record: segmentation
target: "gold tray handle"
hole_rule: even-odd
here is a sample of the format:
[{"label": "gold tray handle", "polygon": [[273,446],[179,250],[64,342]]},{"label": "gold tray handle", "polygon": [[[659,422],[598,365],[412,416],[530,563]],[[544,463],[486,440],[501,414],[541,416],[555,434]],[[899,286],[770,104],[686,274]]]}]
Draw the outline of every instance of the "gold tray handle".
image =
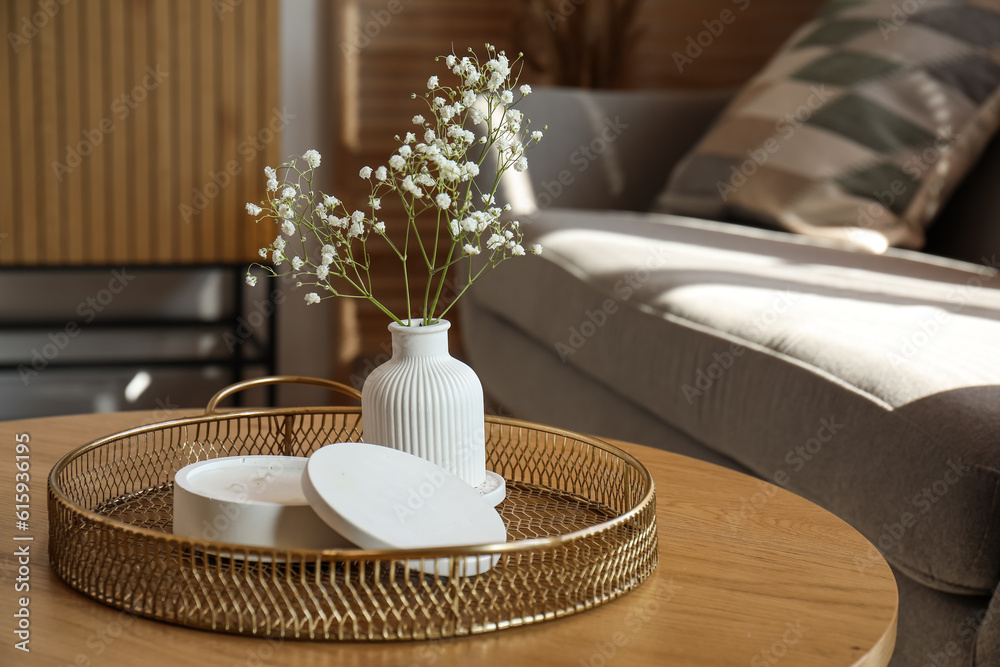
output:
[{"label": "gold tray handle", "polygon": [[357,400],[361,400],[361,392],[352,387],[335,381],[318,378],[298,376],[266,376],[235,383],[224,388],[215,394],[208,402],[205,412],[206,416],[216,414],[218,404],[226,398],[236,393],[255,387],[276,384],[305,384],[323,387]]}]

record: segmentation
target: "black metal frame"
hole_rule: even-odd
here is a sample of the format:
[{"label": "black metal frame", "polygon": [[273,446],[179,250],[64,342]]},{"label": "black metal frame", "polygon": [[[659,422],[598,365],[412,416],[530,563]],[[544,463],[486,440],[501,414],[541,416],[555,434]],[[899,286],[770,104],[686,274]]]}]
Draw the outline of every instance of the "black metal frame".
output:
[{"label": "black metal frame", "polygon": [[[124,318],[105,320],[97,319],[87,324],[81,319],[52,320],[15,320],[5,316],[0,324],[0,331],[49,331],[63,328],[73,323],[88,330],[138,330],[143,329],[192,330],[202,328],[224,329],[239,338],[240,317],[245,316],[244,279],[246,264],[151,264],[124,266],[130,271],[223,271],[232,275],[232,310],[221,317],[213,319],[181,318]],[[274,303],[275,313],[267,320],[267,338],[264,342],[254,333],[235,349],[230,358],[214,358],[170,357],[51,361],[47,368],[72,369],[186,367],[227,367],[231,369],[232,384],[244,380],[243,374],[248,366],[265,366],[267,376],[276,375],[277,310],[279,306]],[[0,266],[0,273],[27,272],[105,272],[122,268],[120,264],[111,265],[63,266]],[[24,364],[24,360],[0,364],[0,371],[16,370]],[[276,406],[276,385],[269,385],[267,389],[267,399],[270,406]],[[251,343],[260,352],[255,355],[245,355],[244,348],[245,343]],[[268,294],[274,289],[274,276],[264,276],[268,283]],[[242,394],[233,396],[237,407],[242,406]]]}]

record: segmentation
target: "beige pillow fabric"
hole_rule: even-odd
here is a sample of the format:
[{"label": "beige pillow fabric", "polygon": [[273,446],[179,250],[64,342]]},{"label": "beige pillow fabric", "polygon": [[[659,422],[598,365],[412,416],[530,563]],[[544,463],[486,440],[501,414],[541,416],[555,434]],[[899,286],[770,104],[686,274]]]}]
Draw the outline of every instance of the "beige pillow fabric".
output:
[{"label": "beige pillow fabric", "polygon": [[795,33],[771,61],[736,97],[697,146],[676,166],[654,210],[702,217],[748,221],[842,242],[879,252],[889,245],[919,249],[924,243],[924,230],[988,142],[1000,122],[1000,1],[943,2],[935,0],[840,0],[827,4],[818,16]]}]

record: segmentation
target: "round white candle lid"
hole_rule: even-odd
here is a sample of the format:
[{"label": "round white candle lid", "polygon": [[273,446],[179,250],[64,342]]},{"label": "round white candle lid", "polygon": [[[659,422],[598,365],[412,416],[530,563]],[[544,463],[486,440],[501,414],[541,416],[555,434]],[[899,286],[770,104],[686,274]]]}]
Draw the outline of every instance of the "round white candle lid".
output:
[{"label": "round white candle lid", "polygon": [[479,491],[458,477],[430,461],[392,448],[362,443],[338,443],[322,447],[311,455],[302,478],[302,488],[315,512],[336,531],[360,547],[371,549],[411,549],[503,543],[507,540],[505,527],[498,513]]}]

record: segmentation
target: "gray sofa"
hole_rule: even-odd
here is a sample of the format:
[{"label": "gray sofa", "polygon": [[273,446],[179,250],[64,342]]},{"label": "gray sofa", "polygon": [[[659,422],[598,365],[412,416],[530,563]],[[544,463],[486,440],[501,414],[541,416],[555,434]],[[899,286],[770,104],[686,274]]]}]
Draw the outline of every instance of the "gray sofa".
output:
[{"label": "gray sofa", "polygon": [[506,263],[474,286],[461,307],[465,352],[491,397],[516,416],[667,449],[747,471],[804,496],[844,518],[876,545],[897,574],[900,599],[899,635],[892,665],[1000,665],[1000,513],[1000,214],[1000,146],[995,141],[931,228],[926,252],[891,250],[882,255],[860,254],[820,240],[725,222],[648,213],[674,164],[701,135],[728,99],[728,92],[591,92],[550,88],[525,99],[522,107],[534,125],[550,125],[544,141],[529,155],[530,171],[509,176],[501,186],[531,241],[543,244],[544,254]]}]

